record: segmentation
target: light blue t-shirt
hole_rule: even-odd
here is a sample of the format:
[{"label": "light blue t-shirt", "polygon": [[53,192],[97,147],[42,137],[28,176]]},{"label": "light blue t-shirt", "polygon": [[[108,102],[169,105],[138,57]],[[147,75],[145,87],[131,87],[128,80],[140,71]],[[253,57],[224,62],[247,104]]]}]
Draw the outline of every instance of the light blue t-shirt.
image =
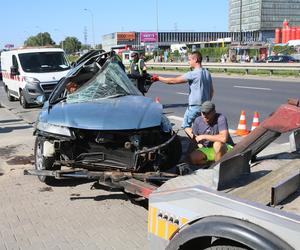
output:
[{"label": "light blue t-shirt", "polygon": [[212,89],[212,79],[210,74],[208,70],[201,68],[197,69],[195,69],[192,71],[185,73],[183,76],[187,81],[189,85],[189,105],[200,105],[204,102],[210,100]]}]

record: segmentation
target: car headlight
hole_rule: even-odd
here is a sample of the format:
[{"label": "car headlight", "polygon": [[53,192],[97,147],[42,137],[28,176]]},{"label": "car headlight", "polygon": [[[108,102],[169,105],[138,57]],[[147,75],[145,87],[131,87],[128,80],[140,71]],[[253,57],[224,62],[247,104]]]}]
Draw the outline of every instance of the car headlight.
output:
[{"label": "car headlight", "polygon": [[41,131],[50,133],[59,135],[71,137],[71,132],[69,128],[61,126],[49,124],[49,123],[42,122],[38,122],[36,126],[36,130],[37,129]]},{"label": "car headlight", "polygon": [[172,126],[168,118],[164,115],[162,115],[161,122],[161,127],[164,132],[170,132],[172,130]]},{"label": "car headlight", "polygon": [[40,83],[41,82],[37,79],[33,77],[26,77],[25,75],[24,79],[26,82],[36,84]]}]

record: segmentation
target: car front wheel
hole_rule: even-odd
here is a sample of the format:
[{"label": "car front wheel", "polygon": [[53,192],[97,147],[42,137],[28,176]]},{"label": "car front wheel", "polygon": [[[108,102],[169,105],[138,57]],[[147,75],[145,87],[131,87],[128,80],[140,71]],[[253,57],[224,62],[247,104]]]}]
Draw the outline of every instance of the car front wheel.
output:
[{"label": "car front wheel", "polygon": [[163,171],[167,170],[175,166],[179,161],[181,157],[182,153],[182,147],[180,139],[178,135],[176,135],[172,142],[168,145],[166,147],[163,151],[165,156],[161,163],[160,164],[160,170]]},{"label": "car front wheel", "polygon": [[[37,136],[36,139],[35,144],[35,148],[34,152],[35,156],[35,169],[38,170],[56,170],[60,168],[58,168],[53,166],[55,159],[54,157],[46,157],[43,155],[44,149],[44,143],[46,140],[46,139],[40,136]],[[45,176],[38,176],[39,180],[44,183],[49,184],[55,179],[53,177]]]}]

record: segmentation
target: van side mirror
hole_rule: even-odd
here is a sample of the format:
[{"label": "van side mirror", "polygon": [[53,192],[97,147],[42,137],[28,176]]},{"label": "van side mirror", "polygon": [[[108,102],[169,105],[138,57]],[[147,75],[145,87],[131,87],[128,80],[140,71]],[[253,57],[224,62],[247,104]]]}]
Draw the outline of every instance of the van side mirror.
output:
[{"label": "van side mirror", "polygon": [[40,95],[39,97],[38,95],[35,101],[35,103],[39,105],[44,105],[42,104],[46,101],[46,97],[44,95]]},{"label": "van side mirror", "polygon": [[11,73],[14,77],[14,75],[19,75],[18,67],[14,66],[11,66],[10,71],[11,69]]}]

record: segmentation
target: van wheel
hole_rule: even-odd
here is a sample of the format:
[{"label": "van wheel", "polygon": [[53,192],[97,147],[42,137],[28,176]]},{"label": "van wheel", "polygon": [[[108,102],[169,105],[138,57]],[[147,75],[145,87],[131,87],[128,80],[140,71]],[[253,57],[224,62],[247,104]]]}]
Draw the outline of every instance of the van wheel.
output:
[{"label": "van wheel", "polygon": [[29,105],[24,96],[22,91],[20,91],[20,102],[21,106],[25,109],[29,107]]},{"label": "van wheel", "polygon": [[9,101],[14,101],[15,99],[12,95],[11,97],[10,91],[6,85],[5,91],[6,90],[7,97]]}]

